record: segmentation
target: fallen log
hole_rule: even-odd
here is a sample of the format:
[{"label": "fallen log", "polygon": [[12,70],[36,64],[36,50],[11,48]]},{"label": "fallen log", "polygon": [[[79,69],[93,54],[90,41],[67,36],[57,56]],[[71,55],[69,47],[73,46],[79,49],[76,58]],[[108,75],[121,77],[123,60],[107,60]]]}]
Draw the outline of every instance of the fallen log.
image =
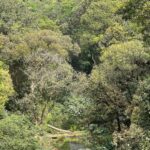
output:
[{"label": "fallen log", "polygon": [[57,131],[65,133],[73,133],[71,131],[58,128],[51,125],[49,125],[47,126]]},{"label": "fallen log", "polygon": [[72,133],[66,134],[68,133],[64,134],[52,134],[46,135],[46,137],[54,139],[65,137],[66,138],[76,137],[80,137],[83,136],[83,133]]}]

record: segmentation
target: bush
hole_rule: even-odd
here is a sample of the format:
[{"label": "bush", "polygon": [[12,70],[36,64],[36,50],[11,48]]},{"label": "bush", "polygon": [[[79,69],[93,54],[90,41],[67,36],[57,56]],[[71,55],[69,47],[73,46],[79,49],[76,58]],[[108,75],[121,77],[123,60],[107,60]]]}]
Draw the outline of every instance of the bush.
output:
[{"label": "bush", "polygon": [[34,127],[29,121],[27,118],[23,116],[12,115],[8,117],[7,117],[4,119],[0,120],[0,150],[40,150],[40,147],[36,139],[35,138],[35,130],[32,128]]}]

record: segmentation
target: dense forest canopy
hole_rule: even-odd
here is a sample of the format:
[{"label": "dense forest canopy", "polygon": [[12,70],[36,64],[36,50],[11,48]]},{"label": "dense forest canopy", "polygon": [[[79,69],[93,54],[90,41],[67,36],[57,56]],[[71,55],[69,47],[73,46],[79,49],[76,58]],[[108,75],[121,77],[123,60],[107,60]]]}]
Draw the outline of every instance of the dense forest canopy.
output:
[{"label": "dense forest canopy", "polygon": [[[150,0],[0,0],[0,150],[72,150],[65,143],[74,141],[83,145],[91,150],[150,150]],[[55,141],[47,138],[48,135],[52,137],[57,134],[50,127],[56,130],[65,132],[66,134],[79,132],[83,134],[78,140],[73,138],[67,139],[59,138]]]}]

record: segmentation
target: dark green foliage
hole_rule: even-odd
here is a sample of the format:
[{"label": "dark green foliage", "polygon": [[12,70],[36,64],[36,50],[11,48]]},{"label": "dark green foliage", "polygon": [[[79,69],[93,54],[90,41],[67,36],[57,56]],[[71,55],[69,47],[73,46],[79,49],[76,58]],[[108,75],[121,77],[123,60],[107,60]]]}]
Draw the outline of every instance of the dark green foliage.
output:
[{"label": "dark green foliage", "polygon": [[150,129],[150,113],[149,115],[150,109],[150,77],[148,77],[142,81],[140,81],[139,86],[134,96],[134,101],[136,105],[140,108],[140,111],[138,115],[137,113],[138,117],[138,121],[137,123],[144,128],[148,130]]},{"label": "dark green foliage", "polygon": [[130,0],[125,6],[124,8],[119,11],[122,12],[123,16],[124,19],[128,20],[128,19],[138,23],[141,28],[142,34],[143,32],[144,40],[149,46],[150,42],[150,30],[149,25],[150,27],[150,21],[149,17],[150,11],[149,9],[150,5],[150,1],[148,0],[139,0],[141,1],[135,0]]}]

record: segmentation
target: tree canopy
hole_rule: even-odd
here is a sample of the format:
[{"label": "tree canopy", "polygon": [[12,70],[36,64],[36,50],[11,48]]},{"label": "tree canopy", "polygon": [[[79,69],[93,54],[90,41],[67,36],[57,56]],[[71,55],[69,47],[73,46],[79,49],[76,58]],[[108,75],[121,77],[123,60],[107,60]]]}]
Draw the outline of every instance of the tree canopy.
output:
[{"label": "tree canopy", "polygon": [[[149,14],[150,10],[150,2],[146,0],[61,0],[1,0],[0,3],[0,140],[0,149],[5,150],[57,150],[69,150],[68,145],[76,144],[77,147],[84,146],[94,150],[146,150],[150,149],[150,131],[149,133],[150,122],[150,46],[149,34],[150,28]],[[62,128],[58,131],[64,131],[73,135],[73,131],[82,132],[82,137],[69,138],[65,139],[67,136],[53,140],[48,137],[55,137],[58,132],[52,130]]]}]

